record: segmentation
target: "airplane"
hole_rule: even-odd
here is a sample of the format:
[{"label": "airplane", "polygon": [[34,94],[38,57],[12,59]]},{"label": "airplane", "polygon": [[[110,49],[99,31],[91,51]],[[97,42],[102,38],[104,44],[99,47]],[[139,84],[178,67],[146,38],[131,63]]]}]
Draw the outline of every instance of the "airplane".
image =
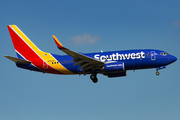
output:
[{"label": "airplane", "polygon": [[82,75],[90,74],[90,78],[94,83],[98,82],[97,74],[102,74],[109,77],[109,78],[126,76],[128,70],[132,70],[145,69],[156,68],[156,75],[160,75],[158,70],[166,68],[166,66],[176,61],[177,59],[175,56],[171,55],[166,52],[161,50],[149,49],[127,50],[118,51],[104,52],[103,51],[94,53],[89,53],[75,52],[63,46],[58,39],[54,35],[52,36],[58,48],[62,51],[68,55],[59,55],[45,52],[40,50],[16,25],[7,25],[17,56],[17,58],[9,56],[4,56],[11,60],[15,63],[17,67],[30,70],[45,73],[65,75],[75,75],[80,74],[78,75],[84,74]]}]

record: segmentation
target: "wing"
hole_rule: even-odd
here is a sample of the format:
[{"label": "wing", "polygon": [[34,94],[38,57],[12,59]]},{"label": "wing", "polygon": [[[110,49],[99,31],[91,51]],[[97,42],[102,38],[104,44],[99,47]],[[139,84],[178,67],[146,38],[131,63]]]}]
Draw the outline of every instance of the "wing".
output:
[{"label": "wing", "polygon": [[54,35],[53,34],[53,38],[58,48],[65,53],[74,58],[74,59],[75,64],[72,66],[77,65],[81,66],[77,69],[79,69],[83,68],[83,71],[91,69],[93,70],[102,68],[103,67],[105,63],[100,61],[87,56],[76,52],[70,50],[64,47]]}]

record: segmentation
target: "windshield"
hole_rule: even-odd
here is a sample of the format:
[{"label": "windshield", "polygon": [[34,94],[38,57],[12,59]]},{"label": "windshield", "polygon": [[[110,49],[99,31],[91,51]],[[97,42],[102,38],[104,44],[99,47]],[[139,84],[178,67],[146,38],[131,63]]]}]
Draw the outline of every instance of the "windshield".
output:
[{"label": "windshield", "polygon": [[161,53],[160,54],[165,56],[169,54],[165,52],[163,52]]}]

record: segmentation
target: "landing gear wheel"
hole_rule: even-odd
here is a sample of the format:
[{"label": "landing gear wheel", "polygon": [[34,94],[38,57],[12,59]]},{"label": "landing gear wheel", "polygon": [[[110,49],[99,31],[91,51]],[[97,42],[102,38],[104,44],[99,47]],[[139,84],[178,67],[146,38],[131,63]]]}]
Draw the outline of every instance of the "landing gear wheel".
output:
[{"label": "landing gear wheel", "polygon": [[157,70],[156,75],[158,76],[160,74]]},{"label": "landing gear wheel", "polygon": [[96,83],[98,82],[98,80],[96,76],[97,75],[92,74],[90,77],[93,82]]},{"label": "landing gear wheel", "polygon": [[96,78],[92,80],[95,84],[96,83],[98,82],[98,79]]}]

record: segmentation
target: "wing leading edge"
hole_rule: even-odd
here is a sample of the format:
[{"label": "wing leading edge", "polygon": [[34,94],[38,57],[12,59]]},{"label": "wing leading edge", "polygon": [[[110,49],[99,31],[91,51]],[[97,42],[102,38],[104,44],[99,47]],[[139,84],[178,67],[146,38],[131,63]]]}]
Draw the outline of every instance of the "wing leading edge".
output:
[{"label": "wing leading edge", "polygon": [[53,37],[53,38],[58,48],[65,53],[70,56],[74,58],[74,59],[75,64],[72,66],[77,65],[81,66],[77,69],[79,69],[83,68],[83,72],[85,72],[85,70],[93,69],[91,70],[99,69],[103,67],[105,63],[92,58],[87,56],[73,51],[68,49],[69,48],[65,48],[55,36],[54,34]]}]

